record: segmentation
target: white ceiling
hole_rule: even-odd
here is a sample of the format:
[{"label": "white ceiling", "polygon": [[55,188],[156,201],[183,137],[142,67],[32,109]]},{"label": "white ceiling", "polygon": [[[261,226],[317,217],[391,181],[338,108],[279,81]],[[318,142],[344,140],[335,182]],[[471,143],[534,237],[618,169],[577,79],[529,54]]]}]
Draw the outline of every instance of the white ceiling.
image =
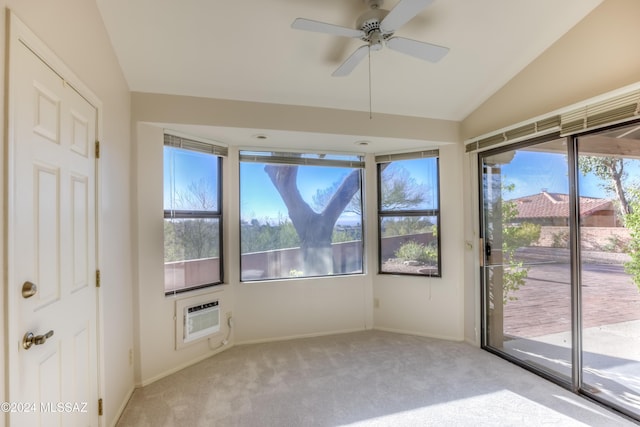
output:
[{"label": "white ceiling", "polygon": [[[351,27],[367,6],[360,0],[96,0],[131,91],[195,96],[213,98],[369,111],[369,67],[366,58],[349,77],[331,77],[331,73],[364,41],[296,30],[290,27],[296,16]],[[397,31],[395,35],[450,47],[450,53],[436,65],[387,49],[371,54],[371,103],[373,112],[459,121],[463,119],[591,11],[601,0],[437,0]],[[385,0],[384,9],[392,9],[398,0]]]}]

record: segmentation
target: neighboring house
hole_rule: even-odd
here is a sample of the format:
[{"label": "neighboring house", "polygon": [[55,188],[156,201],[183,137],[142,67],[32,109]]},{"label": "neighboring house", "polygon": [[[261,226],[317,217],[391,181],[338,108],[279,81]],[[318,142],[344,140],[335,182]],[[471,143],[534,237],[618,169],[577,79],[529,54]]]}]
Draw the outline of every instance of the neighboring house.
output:
[{"label": "neighboring house", "polygon": [[[569,195],[558,193],[550,193],[544,190],[540,193],[510,200],[516,203],[518,214],[513,221],[519,223],[526,222],[548,226],[568,226],[569,210]],[[622,226],[617,218],[615,206],[611,200],[591,197],[580,197],[579,206],[581,225],[587,227],[611,227]]]}]

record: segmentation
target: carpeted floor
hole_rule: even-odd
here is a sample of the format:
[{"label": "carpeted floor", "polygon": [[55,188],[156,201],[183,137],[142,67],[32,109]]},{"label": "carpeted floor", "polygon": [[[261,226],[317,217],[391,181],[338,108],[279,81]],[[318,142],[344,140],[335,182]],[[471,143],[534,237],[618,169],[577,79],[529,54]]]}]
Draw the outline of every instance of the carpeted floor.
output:
[{"label": "carpeted floor", "polygon": [[597,405],[495,356],[466,344],[377,331],[353,333],[269,343],[237,346],[136,391],[116,426],[137,427],[253,426],[257,427],[364,426],[611,426],[636,425]]}]

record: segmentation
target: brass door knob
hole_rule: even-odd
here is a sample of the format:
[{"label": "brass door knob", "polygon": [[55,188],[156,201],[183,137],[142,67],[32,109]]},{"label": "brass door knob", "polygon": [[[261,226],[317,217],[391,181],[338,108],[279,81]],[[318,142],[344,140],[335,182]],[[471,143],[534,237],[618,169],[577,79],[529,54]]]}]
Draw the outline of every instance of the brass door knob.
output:
[{"label": "brass door knob", "polygon": [[42,335],[35,335],[31,332],[28,332],[24,335],[22,344],[24,349],[28,350],[34,345],[41,345],[45,343],[47,339],[54,335],[54,331],[50,329],[46,334]]},{"label": "brass door knob", "polygon": [[33,283],[29,281],[25,281],[22,287],[22,297],[26,299],[29,298],[33,296],[37,293],[37,286]]}]

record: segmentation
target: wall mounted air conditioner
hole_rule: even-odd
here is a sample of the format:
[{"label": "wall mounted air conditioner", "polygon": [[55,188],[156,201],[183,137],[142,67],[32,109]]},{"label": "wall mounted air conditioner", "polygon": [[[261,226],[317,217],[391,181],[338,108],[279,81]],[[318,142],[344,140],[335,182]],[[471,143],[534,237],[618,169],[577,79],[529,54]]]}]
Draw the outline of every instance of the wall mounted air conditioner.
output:
[{"label": "wall mounted air conditioner", "polygon": [[220,298],[214,298],[210,295],[205,295],[196,297],[188,298],[176,301],[176,350],[188,344],[210,337],[221,332],[220,320],[221,306]]},{"label": "wall mounted air conditioner", "polygon": [[220,318],[219,301],[216,300],[183,308],[183,331],[184,341],[188,342],[219,332],[220,328]]}]

